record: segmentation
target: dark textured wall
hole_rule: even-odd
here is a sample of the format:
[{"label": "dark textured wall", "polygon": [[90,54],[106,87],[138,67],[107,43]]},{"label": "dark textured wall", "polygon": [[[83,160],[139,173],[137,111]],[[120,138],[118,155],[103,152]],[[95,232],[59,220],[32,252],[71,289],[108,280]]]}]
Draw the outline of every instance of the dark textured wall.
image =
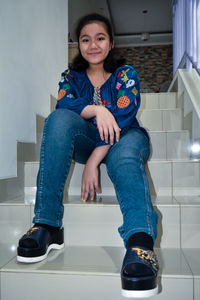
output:
[{"label": "dark textured wall", "polygon": [[119,54],[127,59],[127,63],[132,65],[138,73],[140,78],[141,92],[166,92],[173,77],[173,56],[172,52],[173,48],[172,45],[161,45],[159,46],[130,47],[124,48],[118,48]]}]

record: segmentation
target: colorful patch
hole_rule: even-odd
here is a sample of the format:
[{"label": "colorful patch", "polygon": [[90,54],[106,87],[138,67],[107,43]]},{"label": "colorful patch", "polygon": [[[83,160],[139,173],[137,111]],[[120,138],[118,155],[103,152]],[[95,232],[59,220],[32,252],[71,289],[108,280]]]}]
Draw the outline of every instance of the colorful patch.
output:
[{"label": "colorful patch", "polygon": [[119,90],[122,85],[121,83],[117,82],[116,87],[117,90]]},{"label": "colorful patch", "polygon": [[64,76],[66,77],[64,77],[67,82],[69,81],[67,77],[67,75]]},{"label": "colorful patch", "polygon": [[67,97],[71,99],[75,97],[74,96],[73,94],[68,94]]},{"label": "colorful patch", "polygon": [[61,89],[58,94],[58,96],[57,100],[59,100],[63,98],[66,94],[66,91],[62,89]]},{"label": "colorful patch", "polygon": [[135,104],[137,107],[137,99],[135,97]]},{"label": "colorful patch", "polygon": [[67,77],[68,74],[70,74],[70,70],[68,69],[64,74],[65,76],[64,77],[66,81],[69,81]]},{"label": "colorful patch", "polygon": [[118,79],[121,75],[121,72],[118,72],[117,77]]},{"label": "colorful patch", "polygon": [[139,93],[138,92],[136,88],[135,86],[132,90],[132,92],[135,96]]},{"label": "colorful patch", "polygon": [[125,90],[120,89],[118,92],[117,97],[118,98],[119,98],[125,95]]},{"label": "colorful patch", "polygon": [[122,77],[121,75],[122,79],[121,77],[122,81],[124,81],[126,83],[129,79],[126,73],[131,69],[126,69],[128,70],[123,70],[122,73]]},{"label": "colorful patch", "polygon": [[65,90],[67,90],[71,88],[69,83],[66,83],[62,85],[62,89]]},{"label": "colorful patch", "polygon": [[119,98],[117,102],[117,106],[120,108],[124,108],[126,107],[130,104],[130,100],[127,96],[123,96]]},{"label": "colorful patch", "polygon": [[111,107],[111,102],[106,102],[108,101],[105,100],[101,101],[101,104],[102,106]]},{"label": "colorful patch", "polygon": [[127,81],[129,82],[126,83],[126,88],[132,87],[135,83],[135,80],[131,79]]}]

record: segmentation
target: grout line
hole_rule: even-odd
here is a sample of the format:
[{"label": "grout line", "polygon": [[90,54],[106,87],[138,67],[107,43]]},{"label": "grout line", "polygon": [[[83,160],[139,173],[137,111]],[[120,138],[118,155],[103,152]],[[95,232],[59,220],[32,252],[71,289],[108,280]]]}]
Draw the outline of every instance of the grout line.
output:
[{"label": "grout line", "polygon": [[167,152],[168,148],[168,143],[167,145],[168,141],[168,135],[166,131],[165,135],[166,134],[165,140],[166,146],[166,160],[168,160],[168,150]]},{"label": "grout line", "polygon": [[180,207],[179,205],[180,215],[180,247],[182,250],[182,207],[180,203],[179,202]]}]

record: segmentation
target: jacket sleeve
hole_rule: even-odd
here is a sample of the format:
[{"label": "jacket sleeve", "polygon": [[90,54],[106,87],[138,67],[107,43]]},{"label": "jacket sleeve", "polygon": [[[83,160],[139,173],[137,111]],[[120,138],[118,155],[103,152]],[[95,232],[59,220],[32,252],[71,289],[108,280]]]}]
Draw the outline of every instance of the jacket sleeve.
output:
[{"label": "jacket sleeve", "polygon": [[[115,83],[115,91],[116,93],[115,108],[112,112],[114,116],[119,127],[122,129],[121,134],[126,133],[127,128],[131,126],[139,108],[140,104],[140,93],[139,78],[137,73],[135,69],[131,66],[125,66],[121,68],[117,75]],[[96,146],[107,145],[111,143],[106,143],[102,141],[100,137],[99,132],[97,132],[96,142]]]},{"label": "jacket sleeve", "polygon": [[122,129],[131,126],[139,108],[140,104],[140,95],[139,78],[137,73],[134,68],[130,66],[125,67],[119,71],[117,75],[116,86],[115,85],[117,95],[116,100],[116,106],[114,111],[113,114],[114,115],[119,127]]},{"label": "jacket sleeve", "polygon": [[69,70],[68,70],[63,73],[62,74],[61,81],[59,82],[59,86],[57,102],[56,109],[63,108],[65,108],[73,111],[79,114],[81,114],[82,110],[89,104],[87,99],[80,97],[78,89],[73,81],[73,76],[70,72]]}]

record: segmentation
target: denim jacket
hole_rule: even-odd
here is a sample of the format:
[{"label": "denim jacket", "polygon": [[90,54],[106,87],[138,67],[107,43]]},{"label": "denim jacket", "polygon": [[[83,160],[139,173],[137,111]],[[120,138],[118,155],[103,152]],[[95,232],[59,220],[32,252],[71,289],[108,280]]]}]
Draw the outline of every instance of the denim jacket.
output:
[{"label": "denim jacket", "polygon": [[[129,65],[125,65],[116,69],[107,80],[100,88],[101,99],[102,105],[106,107],[112,114],[121,130],[121,136],[128,128],[135,127],[140,129],[148,136],[146,130],[140,126],[136,118],[137,111],[140,105],[140,97],[139,78],[135,69]],[[69,69],[62,73],[62,77],[59,83],[58,101],[57,102],[56,109],[65,108],[73,111],[81,115],[82,110],[88,105],[93,105],[94,86],[93,86],[88,77],[85,70],[80,72]],[[97,128],[96,142],[96,146],[106,145],[108,144],[101,140],[98,129]],[[88,120],[93,123],[96,127],[95,118]]]}]

